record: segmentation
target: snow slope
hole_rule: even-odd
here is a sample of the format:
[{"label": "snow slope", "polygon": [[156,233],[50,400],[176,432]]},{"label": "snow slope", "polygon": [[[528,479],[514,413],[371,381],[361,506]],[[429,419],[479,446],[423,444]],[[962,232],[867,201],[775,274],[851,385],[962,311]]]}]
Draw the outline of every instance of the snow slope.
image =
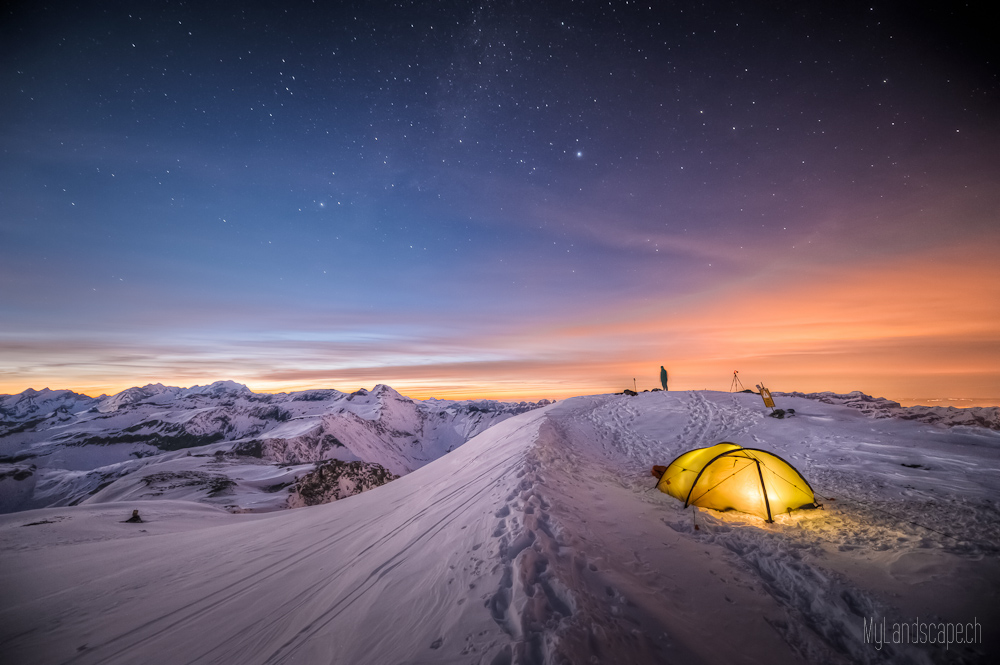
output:
[{"label": "snow slope", "polygon": [[[589,663],[873,663],[994,662],[1000,645],[1000,510],[1000,433],[984,427],[951,427],[897,418],[876,418],[850,406],[791,396],[779,397],[779,407],[797,411],[791,419],[768,418],[758,396],[707,391],[578,397],[506,419],[452,452],[386,485],[331,504],[266,514],[235,515],[197,503],[155,500],[141,504],[147,523],[124,524],[135,503],[106,503],[34,510],[0,517],[0,652],[16,663]],[[798,467],[825,501],[826,510],[800,511],[769,524],[749,515],[688,509],[654,488],[649,466],[667,463],[682,451],[724,440],[772,450]],[[872,645],[863,640],[863,618],[894,621],[937,620],[981,623],[984,641],[973,645]]]}]

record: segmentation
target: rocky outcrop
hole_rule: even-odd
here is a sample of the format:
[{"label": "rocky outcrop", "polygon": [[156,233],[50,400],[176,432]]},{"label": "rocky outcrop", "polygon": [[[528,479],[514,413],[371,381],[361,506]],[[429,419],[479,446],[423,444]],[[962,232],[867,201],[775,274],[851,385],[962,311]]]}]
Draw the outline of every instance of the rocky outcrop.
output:
[{"label": "rocky outcrop", "polygon": [[240,441],[235,444],[230,451],[233,455],[253,457],[273,463],[284,464],[301,464],[330,458],[335,451],[345,449],[345,445],[334,436],[323,431],[322,427],[318,427],[301,435],[287,438],[277,437],[270,437]]},{"label": "rocky outcrop", "polygon": [[327,460],[317,463],[314,470],[300,477],[289,489],[290,495],[287,502],[289,508],[320,505],[355,495],[399,478],[378,464],[362,462],[345,462],[338,460]]}]

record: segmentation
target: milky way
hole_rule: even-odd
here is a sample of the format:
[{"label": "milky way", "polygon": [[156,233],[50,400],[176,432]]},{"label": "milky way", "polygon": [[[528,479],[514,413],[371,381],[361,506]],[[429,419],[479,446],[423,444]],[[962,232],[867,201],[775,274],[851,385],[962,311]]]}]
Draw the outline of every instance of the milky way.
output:
[{"label": "milky way", "polygon": [[151,3],[19,4],[0,20],[0,392],[49,385],[97,393],[155,380],[185,385],[230,377],[266,390],[388,382],[407,394],[553,396],[622,389],[636,377],[654,387],[665,363],[677,388],[727,388],[734,369],[790,390],[859,389],[891,396],[1000,395],[1000,214],[1000,92],[986,14],[963,6],[916,11],[911,4],[779,3],[760,9],[745,3],[633,3],[629,2],[464,3]]}]

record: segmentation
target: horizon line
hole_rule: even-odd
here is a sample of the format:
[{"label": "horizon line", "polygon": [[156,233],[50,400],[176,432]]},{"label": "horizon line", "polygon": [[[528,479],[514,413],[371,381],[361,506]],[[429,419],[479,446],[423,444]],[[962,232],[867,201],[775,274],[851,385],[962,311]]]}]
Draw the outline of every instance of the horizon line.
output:
[{"label": "horizon line", "polygon": [[[610,390],[602,392],[571,392],[550,390],[533,394],[515,394],[510,391],[499,391],[486,388],[481,392],[474,392],[467,389],[447,389],[436,391],[432,389],[416,389],[403,392],[388,383],[377,382],[370,388],[362,386],[353,390],[344,390],[330,386],[291,387],[267,389],[256,389],[247,384],[231,379],[221,379],[205,383],[193,383],[187,386],[170,384],[159,381],[133,385],[113,392],[102,392],[96,395],[90,393],[96,392],[92,387],[72,388],[53,388],[46,386],[38,390],[30,386],[18,392],[0,394],[0,396],[15,396],[31,390],[37,392],[66,390],[93,399],[111,397],[133,388],[142,388],[148,385],[161,385],[167,388],[178,388],[183,390],[214,385],[215,383],[228,382],[244,386],[252,393],[276,395],[319,390],[334,390],[343,394],[351,394],[363,389],[370,393],[379,385],[386,385],[408,399],[421,401],[431,399],[454,401],[490,400],[505,402],[540,401],[544,399],[552,401],[568,399],[574,397],[608,394],[621,394],[622,390]],[[889,397],[871,394],[859,389],[840,393],[836,390],[808,391],[788,389],[773,389],[772,393],[788,395],[792,393],[810,394],[827,393],[838,395],[848,395],[855,392],[875,398],[898,402],[902,407],[921,406],[955,406],[943,404],[939,402],[975,402],[969,405],[955,408],[1000,407],[1000,397],[954,396]],[[683,387],[663,392],[692,392],[703,391],[740,393],[745,391],[734,391],[707,387],[699,388]],[[663,391],[663,388],[644,388],[638,393]],[[449,396],[437,397],[442,394]]]}]

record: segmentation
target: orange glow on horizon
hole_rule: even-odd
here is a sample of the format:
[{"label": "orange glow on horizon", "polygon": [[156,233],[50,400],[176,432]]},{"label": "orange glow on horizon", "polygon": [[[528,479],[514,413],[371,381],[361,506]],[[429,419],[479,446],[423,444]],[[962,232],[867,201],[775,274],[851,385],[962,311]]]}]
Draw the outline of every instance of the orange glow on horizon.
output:
[{"label": "orange glow on horizon", "polygon": [[383,383],[412,398],[537,400],[622,391],[636,383],[639,390],[659,387],[659,365],[669,369],[671,390],[729,389],[734,366],[747,389],[763,380],[774,392],[860,391],[897,400],[912,397],[1000,397],[1000,267],[987,252],[945,251],[842,270],[794,267],[778,268],[739,283],[717,286],[701,297],[660,294],[643,303],[627,303],[581,312],[575,320],[553,320],[530,326],[523,323],[460,339],[460,350],[452,340],[422,340],[414,345],[415,362],[385,361],[349,368],[325,365],[328,346],[312,352],[304,343],[289,360],[268,346],[262,360],[226,360],[118,369],[92,362],[68,368],[66,361],[19,376],[9,370],[0,376],[0,393],[16,394],[28,387],[68,388],[93,396],[153,382],[190,387],[228,378],[259,392],[281,392],[330,387],[346,392]]}]

